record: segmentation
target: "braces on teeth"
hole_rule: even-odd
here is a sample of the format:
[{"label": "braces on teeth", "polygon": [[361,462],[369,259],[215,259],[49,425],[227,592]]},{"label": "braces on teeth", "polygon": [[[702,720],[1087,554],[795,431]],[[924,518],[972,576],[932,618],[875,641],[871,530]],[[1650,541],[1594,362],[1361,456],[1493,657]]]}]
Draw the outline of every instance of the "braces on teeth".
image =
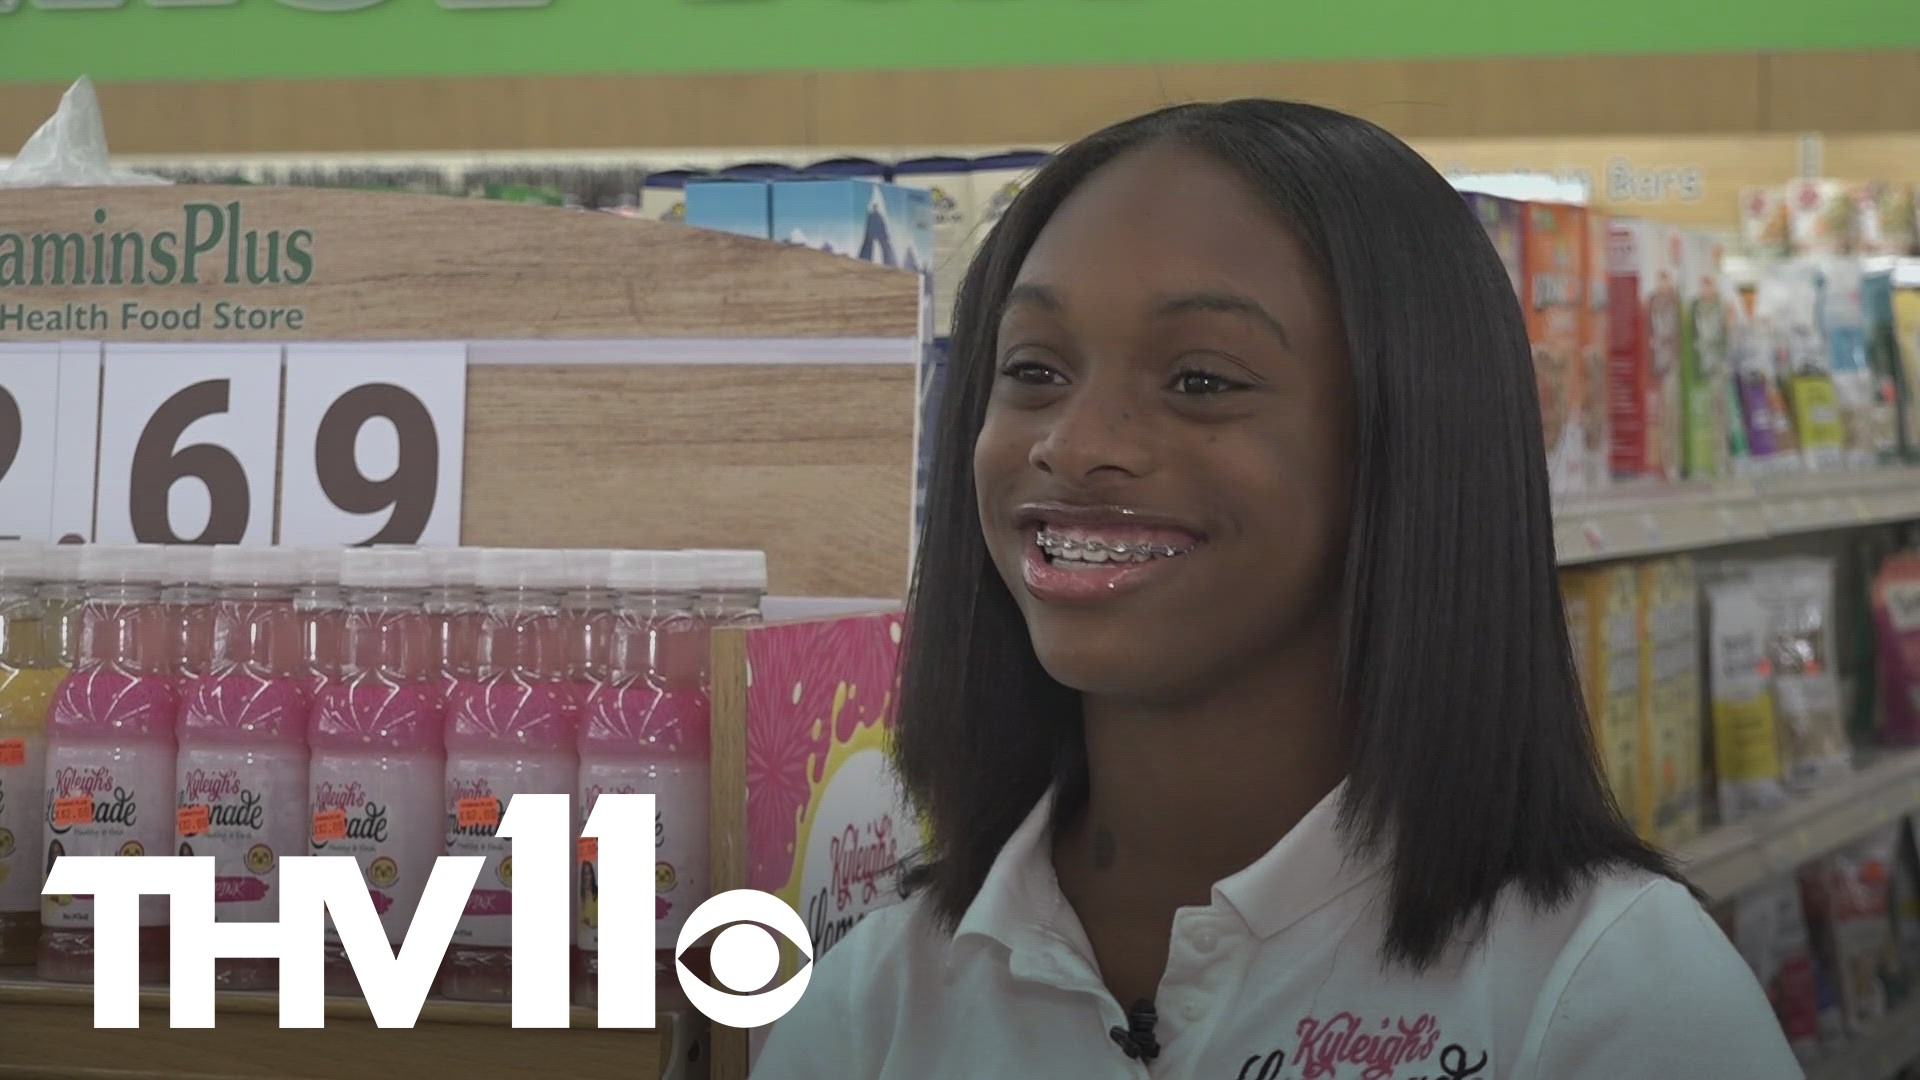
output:
[{"label": "braces on teeth", "polygon": [[1055,556],[1070,556],[1082,550],[1102,552],[1123,557],[1174,557],[1188,553],[1192,547],[1181,548],[1143,543],[1136,545],[1122,544],[1109,544],[1095,539],[1079,540],[1060,537],[1043,530],[1036,533],[1036,542],[1047,554]]}]

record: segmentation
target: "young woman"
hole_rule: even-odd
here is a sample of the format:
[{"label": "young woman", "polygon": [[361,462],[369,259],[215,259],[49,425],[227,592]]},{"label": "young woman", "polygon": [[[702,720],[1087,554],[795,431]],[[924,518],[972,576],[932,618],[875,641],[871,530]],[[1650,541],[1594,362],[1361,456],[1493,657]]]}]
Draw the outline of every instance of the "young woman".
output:
[{"label": "young woman", "polygon": [[896,752],[899,770],[933,837],[912,899],[870,917],[820,964],[799,1007],[775,1027],[755,1074],[772,1080],[1147,1077],[1204,1080],[1590,1080],[1658,1076],[1771,1080],[1801,1075],[1756,981],[1664,857],[1638,840],[1613,806],[1595,763],[1557,588],[1536,384],[1520,308],[1496,254],[1460,196],[1411,150],[1373,124],[1305,104],[1240,101],[1166,109],[1104,130],[1067,149],[1020,195],[971,268],[959,303],[949,395],[911,607]]}]

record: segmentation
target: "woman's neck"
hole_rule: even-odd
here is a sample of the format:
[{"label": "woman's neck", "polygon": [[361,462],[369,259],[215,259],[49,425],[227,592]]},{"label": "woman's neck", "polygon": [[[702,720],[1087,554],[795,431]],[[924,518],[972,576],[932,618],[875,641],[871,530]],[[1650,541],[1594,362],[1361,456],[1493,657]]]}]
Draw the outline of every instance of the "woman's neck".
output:
[{"label": "woman's neck", "polygon": [[1155,879],[1186,903],[1205,903],[1213,884],[1258,860],[1344,779],[1347,769],[1343,727],[1337,719],[1336,633],[1313,634],[1285,655],[1252,668],[1246,678],[1216,685],[1205,694],[1174,704],[1131,703],[1086,697],[1083,708],[1089,786],[1087,804],[1062,837],[1061,856],[1104,878],[1110,871],[1122,880]]}]

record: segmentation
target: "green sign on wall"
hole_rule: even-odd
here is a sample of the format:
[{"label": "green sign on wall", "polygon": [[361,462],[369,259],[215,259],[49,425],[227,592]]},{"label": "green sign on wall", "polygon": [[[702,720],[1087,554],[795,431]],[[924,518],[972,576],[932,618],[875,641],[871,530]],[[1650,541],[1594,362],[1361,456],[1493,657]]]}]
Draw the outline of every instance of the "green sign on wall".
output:
[{"label": "green sign on wall", "polygon": [[1331,4],[1269,0],[0,0],[0,81],[66,81],[84,73],[99,79],[150,79],[728,72],[806,69],[909,68],[1596,53],[1736,51],[1920,47],[1920,6],[1909,0],[1744,0],[1738,3],[1677,3],[1667,0],[1365,0]]}]

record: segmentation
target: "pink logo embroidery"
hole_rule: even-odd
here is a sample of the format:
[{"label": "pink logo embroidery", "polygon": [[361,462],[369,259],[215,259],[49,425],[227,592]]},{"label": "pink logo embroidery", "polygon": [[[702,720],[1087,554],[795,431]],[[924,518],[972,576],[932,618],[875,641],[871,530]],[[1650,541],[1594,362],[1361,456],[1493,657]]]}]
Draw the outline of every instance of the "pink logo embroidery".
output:
[{"label": "pink logo embroidery", "polygon": [[1362,1017],[1349,1012],[1342,1012],[1326,1021],[1311,1017],[1301,1020],[1296,1032],[1299,1042],[1293,1057],[1303,1080],[1343,1077],[1341,1066],[1357,1066],[1359,1080],[1388,1080],[1401,1065],[1426,1061],[1433,1056],[1442,1033],[1434,1016],[1424,1014],[1410,1021],[1404,1018],[1380,1019],[1377,1031],[1367,1031]]}]

